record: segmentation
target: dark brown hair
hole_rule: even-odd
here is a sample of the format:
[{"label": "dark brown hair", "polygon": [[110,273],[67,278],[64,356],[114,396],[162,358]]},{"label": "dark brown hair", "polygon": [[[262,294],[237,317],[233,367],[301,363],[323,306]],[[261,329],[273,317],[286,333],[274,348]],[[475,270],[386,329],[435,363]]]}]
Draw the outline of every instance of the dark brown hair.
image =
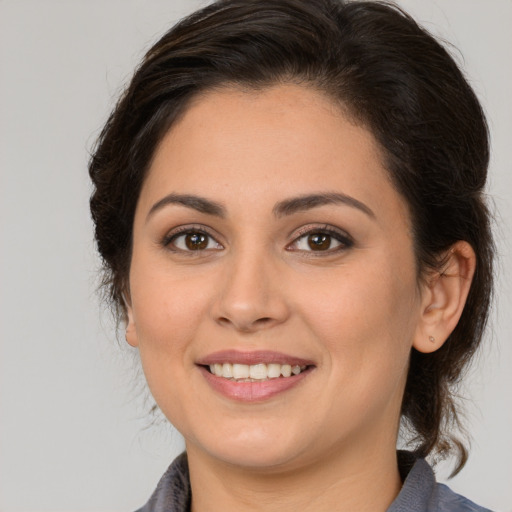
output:
[{"label": "dark brown hair", "polygon": [[104,284],[121,318],[125,313],[123,299],[130,264],[132,225],[141,186],[158,143],[193,97],[211,88],[226,85],[254,89],[291,81],[316,88],[342,104],[351,118],[371,131],[381,146],[384,162],[394,186],[409,204],[420,279],[425,271],[440,268],[442,255],[455,241],[464,240],[472,245],[477,257],[476,271],[462,318],[445,344],[433,354],[423,354],[413,349],[402,408],[402,418],[413,433],[417,456],[453,451],[458,457],[457,472],[464,465],[468,452],[449,430],[459,422],[452,392],[482,339],[492,293],[494,247],[483,193],[489,156],[488,129],[478,99],[449,53],[408,15],[395,6],[380,2],[329,0],[223,0],[210,5],[178,23],[149,50],[102,131],[88,169],[95,188],[90,201],[98,248],[104,263]]}]

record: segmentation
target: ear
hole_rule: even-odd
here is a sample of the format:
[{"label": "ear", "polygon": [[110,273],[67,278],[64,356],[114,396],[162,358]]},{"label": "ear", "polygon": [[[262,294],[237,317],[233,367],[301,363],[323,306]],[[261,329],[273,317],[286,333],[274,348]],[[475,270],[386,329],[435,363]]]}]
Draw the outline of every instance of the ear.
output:
[{"label": "ear", "polygon": [[128,344],[133,347],[137,347],[138,343],[135,323],[131,301],[130,293],[123,293],[123,298],[125,307],[126,317],[126,323],[125,338]]},{"label": "ear", "polygon": [[459,241],[452,246],[444,256],[444,264],[441,270],[429,277],[423,289],[421,317],[417,327],[413,343],[414,348],[423,353],[430,353],[435,351],[443,345],[458,323],[466,302],[476,267],[476,258],[473,248],[466,241]]}]

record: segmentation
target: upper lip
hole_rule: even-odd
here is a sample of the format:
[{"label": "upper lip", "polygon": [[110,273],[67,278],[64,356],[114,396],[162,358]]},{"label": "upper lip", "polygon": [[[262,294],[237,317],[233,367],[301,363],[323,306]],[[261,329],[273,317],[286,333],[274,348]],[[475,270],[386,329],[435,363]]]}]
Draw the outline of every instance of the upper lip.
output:
[{"label": "upper lip", "polygon": [[199,359],[196,364],[205,366],[226,363],[253,365],[265,363],[268,364],[286,364],[304,366],[309,366],[314,365],[313,361],[273,351],[249,351],[227,350],[222,350],[208,355]]}]

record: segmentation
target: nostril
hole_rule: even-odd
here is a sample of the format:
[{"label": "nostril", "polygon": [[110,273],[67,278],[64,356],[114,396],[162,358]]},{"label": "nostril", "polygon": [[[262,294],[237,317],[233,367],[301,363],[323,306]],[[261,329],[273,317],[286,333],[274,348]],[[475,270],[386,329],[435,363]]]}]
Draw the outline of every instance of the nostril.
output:
[{"label": "nostril", "polygon": [[244,332],[250,332],[257,329],[268,326],[274,321],[271,317],[263,317],[252,320],[245,321],[241,319],[237,321],[232,320],[228,317],[222,316],[217,319],[217,322],[225,326],[233,326],[237,329]]},{"label": "nostril", "polygon": [[272,321],[273,320],[269,317],[266,317],[258,319],[254,322],[257,324],[266,324]]}]

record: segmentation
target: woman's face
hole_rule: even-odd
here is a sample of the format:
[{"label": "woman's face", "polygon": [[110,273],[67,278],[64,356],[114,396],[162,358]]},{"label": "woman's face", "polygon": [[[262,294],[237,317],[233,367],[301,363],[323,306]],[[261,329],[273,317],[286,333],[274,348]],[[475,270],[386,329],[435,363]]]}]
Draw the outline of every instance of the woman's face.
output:
[{"label": "woman's face", "polygon": [[282,84],[256,93],[229,89],[207,93],[197,98],[164,138],[156,152],[138,202],[134,223],[132,260],[130,272],[128,341],[139,348],[144,371],[154,398],[166,416],[186,438],[188,452],[251,468],[292,467],[334,455],[357,454],[384,445],[394,447],[410,349],[421,320],[422,296],[418,281],[407,205],[392,186],[383,167],[374,138],[368,131],[351,123],[329,99],[309,88]]}]

